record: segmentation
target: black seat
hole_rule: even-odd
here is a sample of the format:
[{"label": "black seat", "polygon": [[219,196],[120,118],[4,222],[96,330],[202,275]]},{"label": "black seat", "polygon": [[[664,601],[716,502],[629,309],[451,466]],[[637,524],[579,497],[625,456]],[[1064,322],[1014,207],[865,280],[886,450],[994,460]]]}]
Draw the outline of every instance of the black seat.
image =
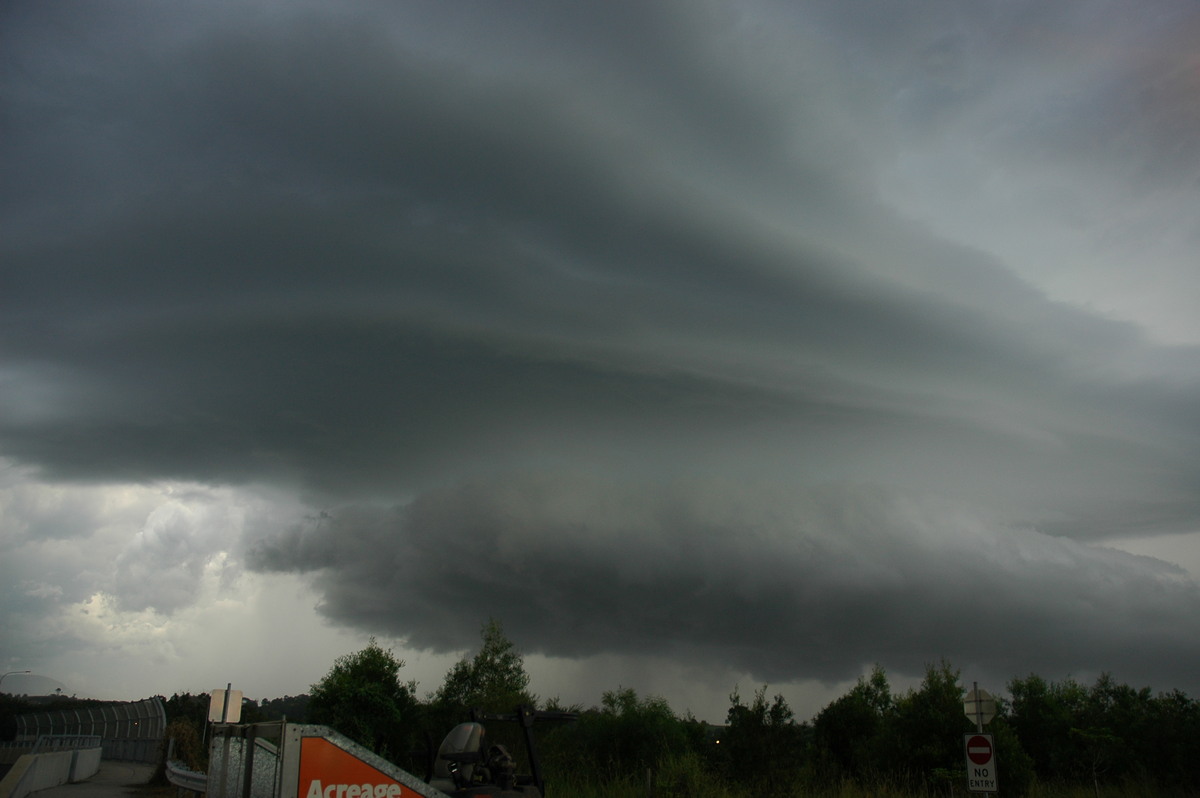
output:
[{"label": "black seat", "polygon": [[451,793],[471,783],[477,769],[483,761],[483,742],[485,731],[481,723],[465,722],[456,726],[448,733],[439,747],[430,784],[443,792]]}]

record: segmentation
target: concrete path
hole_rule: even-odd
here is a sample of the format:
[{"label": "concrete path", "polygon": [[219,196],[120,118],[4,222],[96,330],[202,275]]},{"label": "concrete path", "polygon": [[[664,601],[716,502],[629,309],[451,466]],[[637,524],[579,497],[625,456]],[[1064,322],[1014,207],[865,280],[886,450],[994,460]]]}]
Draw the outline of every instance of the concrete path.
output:
[{"label": "concrete path", "polygon": [[113,761],[102,761],[98,772],[87,780],[71,784],[66,784],[32,793],[29,798],[127,798],[137,788],[147,784],[154,773],[156,766],[151,764]]}]

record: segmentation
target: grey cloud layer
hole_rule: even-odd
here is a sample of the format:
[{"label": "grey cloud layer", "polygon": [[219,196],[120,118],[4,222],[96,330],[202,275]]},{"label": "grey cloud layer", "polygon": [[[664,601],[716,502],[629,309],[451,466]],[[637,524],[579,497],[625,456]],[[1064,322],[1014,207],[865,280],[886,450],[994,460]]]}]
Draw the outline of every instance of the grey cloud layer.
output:
[{"label": "grey cloud layer", "polygon": [[[890,21],[847,4],[728,12],[693,4],[448,9],[439,4],[192,8],[95,3],[84,12],[15,4],[0,27],[5,141],[0,170],[0,453],[58,480],[177,480],[286,486],[320,507],[406,506],[401,516],[348,508],[306,533],[254,535],[257,568],[313,571],[331,617],[438,647],[458,645],[513,573],[503,619],[544,651],[573,656],[613,649],[730,655],[761,674],[839,676],[887,652],[912,665],[947,638],[966,656],[1010,656],[1022,638],[1049,666],[1126,661],[1120,643],[1141,629],[1149,648],[1192,653],[1194,589],[1151,564],[1042,536],[1046,531],[1078,539],[1194,529],[1200,514],[1200,352],[1151,344],[1136,327],[1051,302],[999,262],[935,236],[877,199],[877,173],[914,142],[969,139],[1000,168],[1031,139],[1068,173],[1121,142],[1160,153],[1134,181],[1144,191],[1177,179],[1157,143],[1186,117],[1169,55],[1106,73],[1090,56],[1051,74],[1100,87],[1149,80],[1156,113],[1090,146],[1065,146],[1068,135],[1124,116],[1097,103],[1065,107],[1050,134],[1008,112],[1041,104],[1006,93],[1024,67],[1008,46],[1052,61],[1058,50],[1027,32],[1075,36],[1085,4],[1060,12],[1006,3],[957,17],[935,2]],[[120,556],[127,607],[178,608],[211,547],[184,518],[162,518]],[[747,510],[725,489],[706,498],[593,486],[718,476],[734,484],[872,482],[888,491],[758,496]],[[907,494],[943,493],[987,516],[987,567],[969,560],[952,520],[903,518]],[[993,642],[981,639],[954,606],[967,584],[940,574],[972,573],[1011,611]],[[600,473],[590,488],[555,482],[571,501],[496,475],[511,471]],[[1162,2],[1130,36],[1149,40],[1180,6]],[[1135,619],[1160,610],[1179,636]],[[766,650],[754,643],[775,627],[792,635]],[[1114,42],[1121,25],[1110,21],[1090,38]],[[1029,602],[1042,584],[1064,600]]]},{"label": "grey cloud layer", "polygon": [[515,637],[534,650],[566,658],[608,652],[662,655],[693,663],[716,662],[775,682],[804,676],[835,681],[876,660],[911,674],[940,655],[1000,682],[1014,674],[1079,672],[1090,661],[1161,684],[1192,685],[1200,591],[1179,569],[1160,562],[999,524],[942,502],[857,486],[751,490],[722,483],[679,483],[649,488],[556,476],[467,485],[432,492],[395,511],[351,509],[262,544],[251,553],[254,568],[311,571],[325,596],[321,611],[338,622],[405,635],[414,645],[449,650],[471,644],[466,618],[487,613],[503,618]]}]

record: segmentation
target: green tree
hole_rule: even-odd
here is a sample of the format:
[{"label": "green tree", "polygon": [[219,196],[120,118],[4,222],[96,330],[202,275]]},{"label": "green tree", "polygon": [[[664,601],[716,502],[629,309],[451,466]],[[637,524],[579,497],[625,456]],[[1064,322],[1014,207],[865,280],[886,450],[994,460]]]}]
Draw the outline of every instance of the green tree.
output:
[{"label": "green tree", "polygon": [[734,782],[750,786],[756,795],[795,795],[808,738],[809,726],[795,723],[793,712],[782,695],[776,695],[769,703],[766,698],[766,685],[757,690],[750,704],[743,704],[737,689],[730,695],[731,705],[727,715],[727,726],[722,742],[722,751],[727,757],[728,774]]},{"label": "green tree", "polygon": [[1020,741],[1021,747],[1032,757],[1035,772],[1041,781],[1049,783],[1090,780],[1090,768],[1084,765],[1083,749],[1087,741],[1071,733],[1071,729],[1080,727],[1087,707],[1087,690],[1071,679],[1056,683],[1047,681],[1034,673],[1023,679],[1013,679],[1008,686],[1012,701],[1008,721]]},{"label": "green tree", "polygon": [[[174,759],[194,771],[202,772],[207,769],[208,753],[202,741],[202,731],[186,718],[180,717],[170,722],[165,729],[164,736],[170,743]],[[163,779],[155,779],[161,783],[165,777],[165,760],[158,765]]]},{"label": "green tree", "polygon": [[993,735],[995,746],[995,757],[998,764],[1003,770],[1005,795],[1025,795],[1033,788],[1035,779],[1033,760],[1024,749],[1011,723],[1011,703],[1001,697],[996,698],[997,710],[996,717],[986,726],[986,731]]},{"label": "green tree", "polygon": [[264,720],[277,720],[285,718],[289,721],[297,723],[305,723],[308,716],[308,706],[310,697],[306,694],[295,696],[288,695],[281,698],[269,699],[264,700],[261,705],[261,710]]},{"label": "green tree", "polygon": [[209,693],[193,694],[187,692],[173,694],[169,699],[158,696],[163,703],[167,723],[182,719],[193,725],[198,730],[203,730],[207,721],[210,703],[210,697]]},{"label": "green tree", "polygon": [[[463,657],[448,671],[442,684],[425,707],[426,728],[432,738],[434,747],[454,725],[465,720],[473,709],[489,714],[510,714],[519,705],[536,706],[536,698],[528,690],[530,678],[524,668],[523,658],[512,641],[507,638],[499,621],[491,619],[481,627],[481,646],[472,658]],[[530,763],[526,762],[522,732],[514,723],[486,722],[487,744],[502,744],[516,759],[521,772],[527,772]]]},{"label": "green tree", "polygon": [[885,726],[890,722],[895,704],[886,675],[882,667],[876,665],[868,678],[860,677],[855,686],[845,695],[832,702],[816,716],[813,726],[813,734],[818,776],[830,783],[846,778],[871,781],[879,776],[879,766],[882,760]]},{"label": "green tree", "polygon": [[1125,684],[1118,684],[1108,672],[1101,675],[1089,691],[1084,718],[1071,732],[1082,742],[1094,790],[1098,793],[1100,781],[1106,777],[1115,781],[1143,775],[1142,770],[1140,743],[1149,733],[1151,691],[1147,688],[1139,691]]},{"label": "green tree", "polygon": [[433,703],[441,708],[461,715],[473,708],[478,708],[486,712],[510,712],[519,704],[536,704],[536,698],[527,691],[530,679],[524,668],[523,658],[511,641],[505,636],[500,622],[490,618],[481,629],[481,647],[471,660],[465,657],[456,663],[447,674],[442,685],[433,696]]},{"label": "green tree", "polygon": [[655,696],[639,697],[633,688],[620,688],[603,693],[600,712],[589,717],[596,733],[592,748],[606,763],[618,772],[638,772],[657,765],[665,757],[682,753],[688,746],[688,739],[683,726],[665,699]]},{"label": "green tree", "polygon": [[17,721],[18,716],[36,711],[36,707],[23,698],[9,693],[0,692],[0,743],[14,740],[18,730]]},{"label": "green tree", "polygon": [[603,693],[601,705],[580,713],[577,721],[550,729],[545,736],[541,751],[549,769],[568,783],[613,783],[624,779],[640,783],[648,769],[656,771],[667,762],[687,754],[691,746],[691,739],[684,722],[677,718],[664,698],[653,696],[639,697],[633,688],[620,688]]},{"label": "green tree", "polygon": [[311,687],[308,714],[311,722],[329,726],[383,756],[406,756],[412,751],[416,737],[418,707],[415,697],[415,682],[401,683],[399,673],[405,662],[396,658],[391,651],[381,648],[372,637],[366,648],[358,652],[338,657],[331,669],[321,681]]},{"label": "green tree", "polygon": [[[205,736],[211,695],[204,693],[194,695],[186,692],[173,694],[170,698],[158,697],[163,703],[167,724],[164,735],[174,748],[174,758],[193,770],[204,771],[207,767],[208,753],[202,742]],[[155,783],[165,784],[165,760],[160,763],[154,778]]]},{"label": "green tree", "polygon": [[1146,752],[1145,765],[1155,777],[1161,787],[1182,793],[1200,783],[1200,757],[1195,756],[1195,741],[1200,738],[1200,703],[1178,690],[1158,695],[1150,703],[1148,728],[1144,739],[1140,742]]},{"label": "green tree", "polygon": [[924,784],[937,772],[956,772],[963,768],[963,735],[974,728],[963,712],[964,690],[959,682],[960,672],[943,659],[938,665],[928,665],[921,685],[896,701],[891,721],[889,738],[896,744],[887,747],[901,756],[892,758],[891,768],[894,773],[905,776],[915,785]]}]

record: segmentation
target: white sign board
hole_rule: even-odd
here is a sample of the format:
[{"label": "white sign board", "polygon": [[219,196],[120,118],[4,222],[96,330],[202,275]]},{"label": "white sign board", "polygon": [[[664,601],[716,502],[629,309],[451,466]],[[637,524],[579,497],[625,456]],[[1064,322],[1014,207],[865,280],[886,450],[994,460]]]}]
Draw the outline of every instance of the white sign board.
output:
[{"label": "white sign board", "polygon": [[964,736],[968,789],[972,792],[998,792],[997,772],[992,735],[982,734],[968,734]]},{"label": "white sign board", "polygon": [[[218,688],[211,691],[210,696],[210,704],[208,718],[210,722],[236,723],[240,720],[243,694],[241,690],[227,690]],[[226,695],[228,691],[228,701],[226,704]]]},{"label": "white sign board", "polygon": [[968,692],[963,704],[964,712],[968,719],[981,725],[990,722],[996,714],[996,704],[993,696],[985,690],[977,688]]}]

